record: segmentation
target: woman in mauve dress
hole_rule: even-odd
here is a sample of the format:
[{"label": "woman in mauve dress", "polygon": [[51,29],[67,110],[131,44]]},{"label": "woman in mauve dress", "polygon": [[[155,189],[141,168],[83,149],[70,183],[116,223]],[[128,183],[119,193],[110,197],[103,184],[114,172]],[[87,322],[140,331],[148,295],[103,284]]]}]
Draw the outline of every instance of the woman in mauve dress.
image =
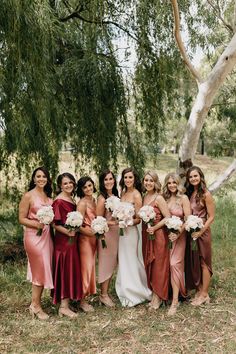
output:
[{"label": "woman in mauve dress", "polygon": [[91,228],[91,224],[93,220],[96,216],[96,203],[93,194],[96,190],[93,180],[88,176],[84,176],[79,179],[77,183],[77,195],[80,199],[77,205],[77,210],[84,216],[83,224],[80,228],[79,232],[78,241],[79,252],[81,264],[82,285],[83,293],[82,299],[80,302],[80,308],[85,312],[95,311],[92,305],[88,303],[86,297],[87,297],[96,293],[96,283],[95,262],[97,246],[97,240],[95,235]]},{"label": "woman in mauve dress", "polygon": [[77,244],[77,235],[75,231],[71,231],[64,226],[67,218],[67,214],[76,210],[76,206],[74,198],[76,182],[74,176],[69,173],[63,173],[57,177],[57,196],[53,203],[54,215],[54,227],[56,231],[54,239],[54,290],[52,291],[54,304],[60,303],[59,312],[59,316],[66,316],[70,318],[77,318],[77,313],[73,312],[69,307],[69,300],[80,300],[82,297],[82,284],[81,277],[80,262]]},{"label": "woman in mauve dress", "polygon": [[[28,192],[24,194],[19,205],[19,220],[20,224],[24,225],[24,247],[27,254],[28,260],[27,278],[32,284],[32,297],[31,304],[29,308],[30,313],[41,320],[45,320],[50,317],[42,310],[41,303],[41,297],[44,288],[51,289],[53,288],[52,268],[53,246],[50,231],[50,225],[41,224],[38,220],[36,214],[43,206],[50,206],[52,203],[51,195],[52,191],[50,177],[48,172],[44,167],[40,167],[35,169],[32,175]],[[42,228],[42,234],[38,237],[37,231]]]},{"label": "woman in mauve dress", "polygon": [[105,237],[107,248],[103,248],[100,239],[98,242],[98,281],[101,285],[101,293],[99,298],[101,303],[108,307],[112,307],[115,305],[111,298],[109,297],[108,292],[110,281],[112,277],[114,271],[117,265],[118,250],[119,236],[119,231],[118,222],[112,218],[112,213],[105,208],[106,199],[112,196],[118,196],[118,192],[116,184],[116,180],[114,174],[108,169],[103,171],[99,177],[99,184],[100,194],[97,201],[97,216],[102,216],[106,218],[109,228],[109,232],[105,233]]},{"label": "woman in mauve dress", "polygon": [[[190,200],[192,214],[202,218],[204,226],[200,231],[191,233],[191,237],[188,233],[186,248],[185,264],[186,264],[185,270],[186,274],[186,285],[187,289],[196,289],[195,297],[192,302],[192,305],[199,306],[202,304],[211,302],[208,293],[210,281],[212,274],[211,232],[210,227],[211,223],[213,222],[215,213],[214,200],[211,194],[207,189],[204,175],[200,168],[196,166],[193,166],[188,169],[186,176],[186,192]],[[198,240],[197,241],[198,250],[191,250],[191,243],[193,238]]]},{"label": "woman in mauve dress", "polygon": [[[144,175],[143,184],[146,193],[143,200],[143,205],[149,205],[153,207],[156,214],[153,226],[149,227],[144,223],[142,223],[142,230],[143,252],[144,263],[147,275],[148,285],[153,292],[152,299],[148,306],[150,310],[154,309],[155,310],[159,308],[162,302],[168,300],[169,268],[169,261],[168,238],[167,232],[165,226],[165,221],[170,215],[167,204],[163,197],[159,194],[161,190],[161,186],[157,174],[153,171],[149,171]],[[149,234],[155,236],[155,240],[150,240]]]},{"label": "woman in mauve dress", "polygon": [[186,292],[184,276],[184,261],[186,242],[186,234],[184,226],[184,222],[191,213],[190,205],[188,197],[184,195],[185,189],[182,185],[180,177],[175,173],[169,173],[165,178],[163,188],[163,196],[167,203],[171,215],[179,217],[182,220],[183,224],[179,233],[170,233],[169,238],[172,243],[172,247],[170,251],[170,270],[172,291],[173,293],[171,306],[168,312],[168,315],[174,315],[179,305],[179,293],[184,297],[186,297]]}]

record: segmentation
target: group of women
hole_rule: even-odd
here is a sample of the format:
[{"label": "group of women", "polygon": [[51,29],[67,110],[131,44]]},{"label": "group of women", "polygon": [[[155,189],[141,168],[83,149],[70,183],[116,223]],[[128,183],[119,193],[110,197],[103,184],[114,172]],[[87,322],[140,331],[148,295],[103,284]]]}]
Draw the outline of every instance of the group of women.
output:
[{"label": "group of women", "polygon": [[[206,187],[204,175],[199,167],[193,166],[187,172],[185,189],[176,173],[166,175],[162,189],[157,174],[153,171],[148,171],[144,176],[142,182],[133,168],[127,168],[122,171],[120,182],[120,200],[134,205],[135,212],[132,225],[125,227],[123,236],[119,236],[119,223],[105,207],[106,199],[111,196],[118,196],[117,182],[111,170],[104,170],[99,177],[99,194],[97,200],[93,197],[96,190],[94,182],[89,176],[81,177],[77,182],[69,172],[58,175],[56,197],[53,202],[51,198],[52,191],[50,177],[46,168],[40,167],[33,172],[28,191],[23,196],[19,206],[19,221],[24,227],[24,244],[28,259],[27,279],[32,282],[32,300],[29,309],[32,315],[44,320],[48,318],[41,306],[41,297],[44,288],[51,289],[53,304],[59,303],[59,315],[76,318],[79,314],[70,308],[70,300],[79,301],[80,308],[85,312],[94,311],[94,307],[88,300],[90,295],[96,294],[96,258],[98,254],[98,282],[100,286],[100,303],[113,308],[115,304],[109,294],[109,287],[112,276],[118,264],[118,268],[115,286],[117,295],[122,306],[134,306],[146,301],[149,310],[157,310],[163,302],[172,299],[171,305],[168,310],[168,315],[174,315],[179,305],[180,298],[186,298],[188,290],[196,289],[195,295],[191,301],[191,305],[198,306],[209,301],[208,288],[212,274],[211,257],[211,238],[210,225],[214,219],[214,204],[212,196]],[[107,248],[102,247],[101,240],[97,240],[90,224],[96,216],[102,216],[106,218],[110,230],[105,235]],[[41,206],[52,205],[54,213],[53,225],[42,225],[37,218],[37,212]],[[190,234],[186,233],[184,223],[187,217],[192,214],[202,218],[204,225],[201,230]],[[67,214],[76,210],[83,215],[83,224],[78,230],[72,231],[65,226]],[[143,204],[153,206],[156,215],[153,226],[142,223],[138,213]],[[183,222],[182,228],[177,234],[168,232],[164,222],[172,215],[178,216]],[[197,240],[198,249],[193,251],[191,245],[193,239]],[[38,228],[42,230],[41,236],[36,235]],[[77,206],[75,202],[75,194],[78,198]],[[167,247],[171,240],[172,248]]]}]

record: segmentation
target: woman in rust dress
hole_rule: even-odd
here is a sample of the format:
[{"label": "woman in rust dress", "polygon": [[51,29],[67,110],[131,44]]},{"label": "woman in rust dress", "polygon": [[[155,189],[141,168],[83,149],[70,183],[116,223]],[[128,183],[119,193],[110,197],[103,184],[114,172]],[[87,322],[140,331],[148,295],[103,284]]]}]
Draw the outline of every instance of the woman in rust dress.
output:
[{"label": "woman in rust dress", "polygon": [[76,182],[74,176],[69,173],[64,173],[58,176],[57,181],[58,194],[53,203],[54,215],[54,227],[56,231],[54,239],[54,280],[53,301],[54,304],[60,303],[59,312],[59,316],[66,316],[70,318],[77,318],[77,313],[73,312],[69,307],[69,300],[80,300],[82,297],[82,286],[81,277],[80,262],[77,244],[77,236],[75,231],[71,231],[64,227],[67,218],[67,214],[76,210],[76,205],[73,198],[75,191]]},{"label": "woman in rust dress", "polygon": [[106,209],[105,206],[106,199],[112,196],[118,196],[118,192],[115,178],[114,174],[109,170],[104,170],[99,177],[99,184],[100,194],[97,201],[97,215],[105,217],[107,221],[109,227],[109,231],[105,235],[106,242],[107,248],[102,247],[101,241],[98,241],[98,281],[101,285],[101,293],[99,298],[101,303],[108,307],[113,307],[115,304],[111,299],[108,294],[108,290],[111,278],[115,269],[117,265],[118,251],[119,235],[119,231],[118,222],[112,218],[111,212]]},{"label": "woman in rust dress", "polygon": [[169,173],[165,178],[163,188],[163,196],[167,203],[171,215],[178,217],[182,220],[183,224],[179,233],[170,233],[169,238],[172,243],[172,247],[170,251],[170,269],[172,292],[173,292],[172,301],[171,307],[169,308],[168,315],[170,316],[175,314],[178,306],[179,306],[179,293],[184,297],[186,297],[186,292],[184,274],[184,263],[186,240],[186,234],[184,226],[184,222],[191,213],[190,205],[188,197],[184,193],[186,189],[182,186],[180,177],[175,173]]},{"label": "woman in rust dress", "polygon": [[[50,225],[44,225],[39,222],[36,215],[38,210],[44,206],[48,206],[52,204],[51,194],[52,192],[50,176],[47,170],[43,167],[39,167],[33,172],[28,191],[22,197],[19,207],[19,220],[20,224],[24,225],[24,246],[28,259],[27,279],[32,283],[32,297],[31,304],[29,308],[31,314],[42,320],[46,320],[49,316],[42,310],[41,303],[41,298],[44,288],[51,289],[53,288],[52,268],[53,244],[50,233]],[[37,233],[37,229],[42,229],[42,233],[39,237]]]},{"label": "woman in rust dress", "polygon": [[84,176],[86,177],[81,177],[77,183],[77,194],[80,199],[77,205],[77,210],[84,216],[83,224],[80,228],[80,233],[78,239],[78,243],[81,265],[81,266],[83,297],[80,303],[80,307],[83,311],[87,312],[94,311],[92,305],[87,302],[86,297],[92,295],[96,293],[96,283],[95,262],[97,246],[97,242],[96,237],[94,233],[91,228],[91,223],[96,216],[96,205],[94,197],[93,199],[93,194],[96,190],[93,180],[88,176]]},{"label": "woman in rust dress", "polygon": [[[163,197],[159,194],[161,189],[161,185],[157,175],[154,171],[148,171],[143,178],[143,185],[146,191],[143,201],[143,205],[149,205],[154,208],[156,215],[153,226],[147,228],[146,224],[142,223],[142,230],[143,252],[144,263],[147,275],[148,285],[153,293],[152,299],[149,305],[149,309],[158,309],[160,306],[162,301],[168,300],[169,268],[169,261],[168,238],[167,232],[165,228],[165,221],[170,215],[167,204]],[[155,240],[149,240],[149,234],[155,235]]]},{"label": "woman in rust dress", "polygon": [[[186,177],[186,190],[189,198],[192,211],[192,214],[202,218],[204,226],[200,231],[193,233],[187,237],[186,254],[185,260],[186,264],[185,270],[186,274],[186,285],[187,289],[196,289],[195,297],[192,302],[192,305],[198,306],[204,303],[209,303],[210,299],[208,293],[210,281],[212,274],[211,243],[211,233],[210,226],[214,219],[215,210],[213,197],[207,189],[204,175],[200,168],[196,166],[192,166],[187,172]],[[198,240],[197,241],[198,250],[191,250],[191,243],[193,238]]]}]

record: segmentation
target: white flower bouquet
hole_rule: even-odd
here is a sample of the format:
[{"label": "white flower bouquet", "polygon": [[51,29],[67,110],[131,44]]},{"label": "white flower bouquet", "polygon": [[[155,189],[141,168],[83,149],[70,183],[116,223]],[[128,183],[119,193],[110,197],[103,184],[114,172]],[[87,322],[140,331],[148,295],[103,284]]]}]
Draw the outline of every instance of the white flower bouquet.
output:
[{"label": "white flower bouquet", "polygon": [[131,203],[127,202],[120,202],[116,209],[115,208],[112,214],[112,217],[117,218],[119,222],[120,233],[120,237],[124,235],[123,229],[128,226],[132,226],[133,224],[133,216],[135,215],[135,211],[134,207]]},{"label": "white flower bouquet", "polygon": [[[185,227],[186,231],[187,231],[191,234],[194,232],[200,231],[203,227],[203,222],[201,218],[195,215],[189,215],[185,223]],[[197,244],[196,239],[193,238],[191,244],[191,249],[193,250],[197,250]]]},{"label": "white flower bouquet", "polygon": [[[48,205],[50,206],[44,206],[37,211],[36,216],[39,222],[45,225],[49,225],[53,220],[54,218],[54,214],[52,206]],[[40,236],[42,235],[42,230],[41,228],[37,230],[37,235]]]},{"label": "white flower bouquet", "polygon": [[119,198],[115,196],[110,196],[112,197],[107,198],[105,202],[105,208],[111,212],[112,212],[118,207],[120,203],[120,199]]},{"label": "white flower bouquet", "polygon": [[[143,222],[147,224],[147,227],[153,226],[154,221],[156,216],[156,214],[153,207],[148,205],[144,205],[146,206],[141,207],[138,213]],[[150,240],[154,240],[155,239],[155,235],[153,234],[154,235],[149,234],[149,238]]]},{"label": "white flower bouquet", "polygon": [[[82,225],[83,221],[83,217],[81,213],[77,211],[71,211],[73,212],[69,212],[67,215],[66,221],[64,227],[68,229],[70,231],[75,231]],[[74,239],[73,237],[69,237],[69,242],[71,245],[74,241]]]},{"label": "white flower bouquet", "polygon": [[[165,224],[169,232],[169,233],[173,233],[178,234],[180,231],[183,224],[182,220],[178,217],[173,215],[165,221]],[[170,239],[169,240],[169,249],[173,248],[172,247],[172,243]]]},{"label": "white flower bouquet", "polygon": [[107,221],[104,217],[100,216],[98,216],[92,221],[91,226],[92,230],[94,231],[96,236],[98,240],[100,239],[102,243],[102,248],[107,248],[107,243],[106,245],[105,237],[104,233],[109,231],[109,227],[108,226]]}]

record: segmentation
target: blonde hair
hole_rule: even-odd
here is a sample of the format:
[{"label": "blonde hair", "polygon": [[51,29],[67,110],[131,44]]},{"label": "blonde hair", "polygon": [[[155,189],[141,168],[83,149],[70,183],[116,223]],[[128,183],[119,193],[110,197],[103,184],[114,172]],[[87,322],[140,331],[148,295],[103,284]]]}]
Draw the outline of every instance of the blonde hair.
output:
[{"label": "blonde hair", "polygon": [[152,176],[150,177],[153,179],[154,183],[154,188],[155,192],[159,193],[161,190],[161,184],[159,180],[158,176],[156,172],[151,170],[148,170],[144,175],[143,180],[142,178],[142,183],[144,186],[144,179],[146,175]]},{"label": "blonde hair", "polygon": [[164,181],[163,189],[162,190],[162,194],[165,200],[167,200],[171,197],[171,193],[168,188],[168,183],[170,178],[172,178],[175,182],[177,185],[177,191],[176,196],[177,198],[181,198],[181,196],[185,193],[185,189],[183,185],[182,184],[181,179],[179,175],[175,173],[168,173],[165,178]]}]

